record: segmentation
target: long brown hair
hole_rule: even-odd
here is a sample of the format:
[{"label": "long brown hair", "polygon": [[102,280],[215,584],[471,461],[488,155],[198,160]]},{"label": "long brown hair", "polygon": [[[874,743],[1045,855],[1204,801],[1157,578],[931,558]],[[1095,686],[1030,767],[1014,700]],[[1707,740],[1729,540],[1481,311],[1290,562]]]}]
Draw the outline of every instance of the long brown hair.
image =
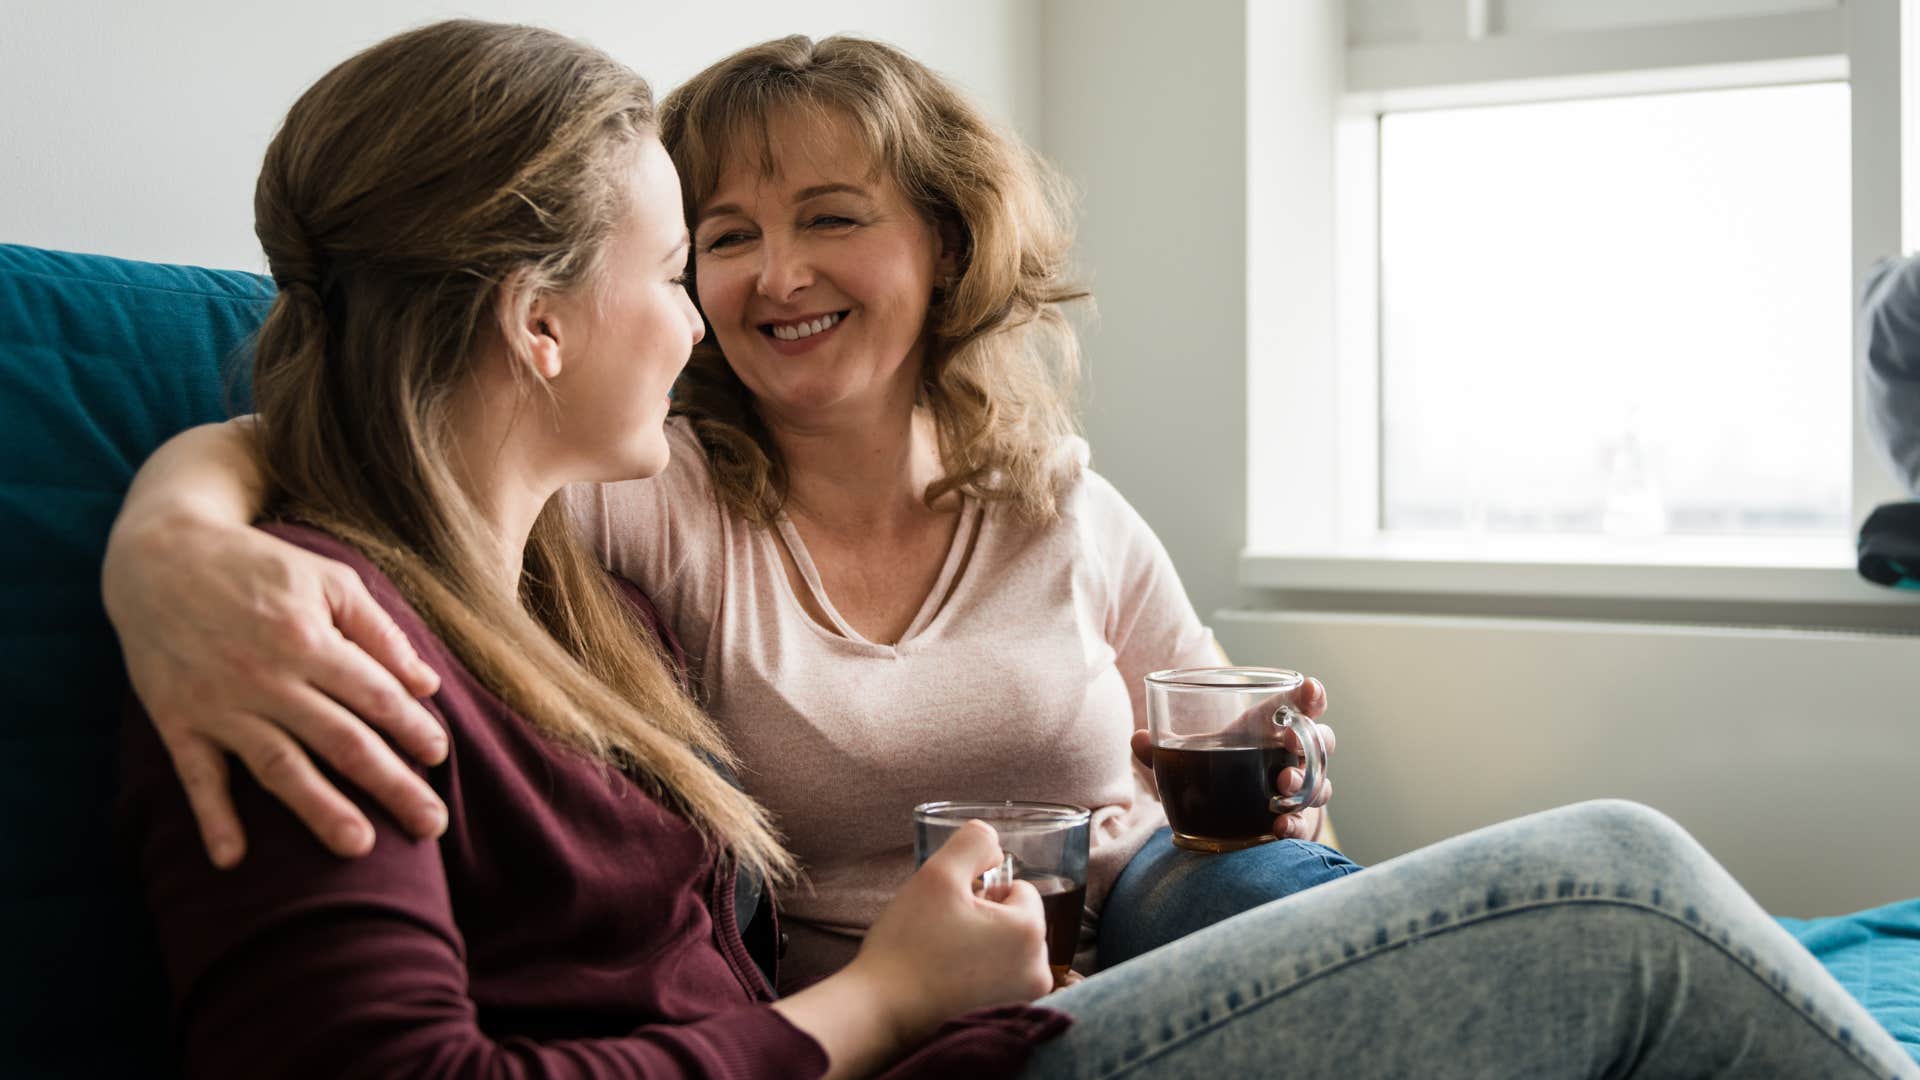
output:
[{"label": "long brown hair", "polygon": [[602,254],[626,209],[618,179],[656,123],[650,89],[639,76],[598,51],[547,30],[452,20],[397,35],[340,64],[298,99],[268,150],[255,195],[256,230],[280,290],[256,342],[254,389],[271,516],[311,523],[341,537],[376,561],[475,675],[550,739],[631,772],[686,813],[707,837],[772,879],[788,878],[794,866],[760,807],[728,782],[712,762],[733,762],[711,722],[683,692],[651,636],[571,533],[557,498],[542,509],[527,544],[518,597],[501,593],[483,562],[489,529],[451,465],[450,410],[479,345],[503,322],[511,323],[536,293],[594,286]]},{"label": "long brown hair", "polygon": [[[845,122],[862,139],[875,166],[887,170],[924,218],[959,238],[958,274],[935,292],[917,398],[934,420],[944,474],[924,492],[929,503],[956,489],[1010,505],[1023,519],[1044,520],[1054,513],[1060,461],[1056,445],[1075,430],[1071,400],[1078,369],[1077,341],[1060,305],[1089,295],[1064,278],[1071,240],[1065,187],[1039,157],[988,121],[958,90],[913,58],[885,44],[841,35],[818,41],[796,35],[744,49],[702,71],[662,103],[661,137],[683,178],[689,220],[712,195],[728,165],[745,157],[767,174],[773,171],[770,127],[780,116],[821,116]],[[769,522],[784,506],[788,483],[784,465],[745,388],[709,332],[676,386],[675,407],[692,420],[721,498],[754,521]]]}]

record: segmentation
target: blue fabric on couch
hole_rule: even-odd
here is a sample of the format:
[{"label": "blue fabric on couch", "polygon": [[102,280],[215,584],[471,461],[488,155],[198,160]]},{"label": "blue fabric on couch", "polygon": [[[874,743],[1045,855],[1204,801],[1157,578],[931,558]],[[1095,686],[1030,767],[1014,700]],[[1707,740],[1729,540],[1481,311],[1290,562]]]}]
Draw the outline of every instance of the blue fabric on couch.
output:
[{"label": "blue fabric on couch", "polygon": [[99,601],[99,564],[108,527],[135,469],[158,444],[186,426],[226,417],[247,374],[243,354],[273,295],[271,284],[257,275],[150,264],[0,245],[0,511],[8,526],[0,532],[0,635],[0,699],[8,702],[0,777],[0,951],[6,970],[0,992],[0,1076],[153,1076],[163,1060],[164,992],[139,927],[143,920],[123,879],[111,831],[116,735],[126,685],[118,652]]},{"label": "blue fabric on couch", "polygon": [[1812,919],[1779,918],[1779,922],[1815,955],[1920,1063],[1920,899],[1911,899],[1844,916]]}]

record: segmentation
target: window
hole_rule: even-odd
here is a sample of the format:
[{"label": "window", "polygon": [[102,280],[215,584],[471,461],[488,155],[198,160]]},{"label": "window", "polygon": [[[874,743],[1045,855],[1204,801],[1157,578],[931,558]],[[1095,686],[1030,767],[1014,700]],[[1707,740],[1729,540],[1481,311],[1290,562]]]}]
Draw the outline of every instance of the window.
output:
[{"label": "window", "polygon": [[1850,524],[1850,238],[1847,86],[1830,83],[1387,113],[1379,121],[1379,196],[1382,530],[1389,532],[1476,532],[1616,535],[1844,535]]},{"label": "window", "polygon": [[1248,472],[1244,585],[1293,590],[1872,605],[1888,602],[1851,571],[1851,533],[1871,508],[1900,494],[1871,451],[1854,395],[1853,299],[1873,262],[1902,250],[1903,50],[1916,0],[1628,0],[1608,6],[1560,0],[1350,0],[1325,4],[1249,5]]}]

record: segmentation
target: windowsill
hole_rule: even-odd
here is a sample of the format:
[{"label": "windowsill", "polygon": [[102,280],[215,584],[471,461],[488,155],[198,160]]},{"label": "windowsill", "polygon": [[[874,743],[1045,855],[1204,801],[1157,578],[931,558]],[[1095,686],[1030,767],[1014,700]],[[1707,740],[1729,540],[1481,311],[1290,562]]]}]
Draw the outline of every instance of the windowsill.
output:
[{"label": "windowsill", "polygon": [[1240,580],[1246,587],[1326,593],[1405,594],[1827,605],[1920,605],[1920,594],[1877,586],[1858,577],[1852,543],[1845,540],[1738,540],[1664,537],[1641,541],[1605,538],[1472,537],[1383,537],[1334,549],[1244,550],[1240,562]]}]

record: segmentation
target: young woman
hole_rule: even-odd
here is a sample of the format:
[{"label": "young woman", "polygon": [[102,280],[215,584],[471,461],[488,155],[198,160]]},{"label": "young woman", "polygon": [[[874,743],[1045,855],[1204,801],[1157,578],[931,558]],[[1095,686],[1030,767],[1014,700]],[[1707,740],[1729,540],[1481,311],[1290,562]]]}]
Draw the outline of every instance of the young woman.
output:
[{"label": "young woman", "polygon": [[[1157,538],[1119,494],[1089,468],[1068,408],[1077,352],[1061,306],[1085,294],[1062,279],[1070,238],[1057,186],[1041,163],[921,63],[877,42],[794,37],[743,50],[699,74],[664,103],[661,136],[685,176],[696,294],[710,330],[676,389],[672,462],[652,481],[578,486],[569,493],[570,517],[603,564],[647,591],[692,654],[707,708],[742,761],[742,785],[775,815],[808,873],[810,889],[791,898],[791,985],[837,970],[912,865],[906,822],[915,803],[939,798],[1044,799],[1094,809],[1088,927],[1099,926],[1100,963],[1116,963],[1219,918],[1355,869],[1318,837],[1330,782],[1316,793],[1316,808],[1275,820],[1282,842],[1222,857],[1175,851],[1142,754],[1145,673],[1217,662],[1217,653]],[[335,702],[391,721],[406,714],[399,685],[338,638],[322,604],[281,637],[261,608],[291,611],[329,588],[321,572],[250,529],[258,467],[235,432],[192,433],[154,458],[129,499],[109,557],[108,598],[139,691],[176,756],[215,847],[237,847],[240,830],[220,791],[218,744],[238,753],[307,819],[343,853],[365,851],[366,823],[315,775],[288,736],[301,740],[430,836],[443,817],[382,744]],[[1295,702],[1311,717],[1327,706],[1317,681]],[[333,588],[356,611],[366,606],[345,580]]]},{"label": "young woman", "polygon": [[564,484],[651,475],[668,464],[665,393],[703,331],[680,286],[686,241],[674,169],[653,134],[645,83],[601,54],[543,31],[455,21],[400,35],[345,62],[299,100],[270,150],[255,200],[258,228],[281,292],[257,343],[257,427],[271,533],[358,580],[438,686],[420,705],[445,748],[442,763],[418,774],[451,813],[438,841],[413,841],[356,786],[345,785],[377,835],[365,858],[337,859],[252,777],[235,776],[234,793],[256,836],[253,856],[226,872],[199,858],[195,820],[153,728],[136,716],[125,728],[125,818],[169,967],[186,1070],[193,1075],[730,1076],[1007,1075],[1038,1077],[1349,1072],[1358,1075],[1894,1075],[1905,1067],[1894,1042],[1675,825],[1631,804],[1589,804],[1484,830],[1231,919],[1048,997],[1049,1009],[1021,1005],[1049,988],[1040,904],[1029,886],[976,896],[972,882],[999,858],[992,831],[972,825],[904,883],[846,966],[798,994],[776,1000],[762,972],[773,963],[774,913],[755,882],[786,880],[793,866],[758,804],[726,783],[727,746],[675,680],[676,647],[641,593],[606,578],[574,544],[557,497]]}]

